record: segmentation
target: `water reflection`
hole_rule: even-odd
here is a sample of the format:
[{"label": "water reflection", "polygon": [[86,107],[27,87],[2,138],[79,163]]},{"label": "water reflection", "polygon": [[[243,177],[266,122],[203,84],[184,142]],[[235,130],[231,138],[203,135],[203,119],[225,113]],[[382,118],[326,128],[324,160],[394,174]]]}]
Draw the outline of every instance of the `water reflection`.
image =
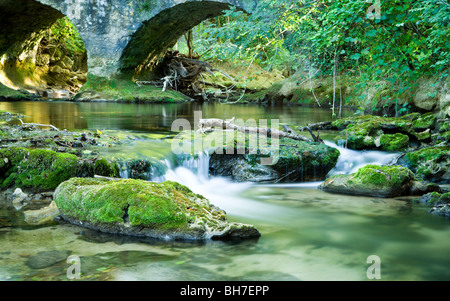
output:
[{"label": "water reflection", "polygon": [[[202,111],[202,118],[213,118],[230,119],[234,117],[246,121],[250,119],[269,119],[277,119],[282,123],[294,125],[304,125],[332,119],[331,111],[326,109],[318,109],[294,106],[268,106],[246,105],[228,105],[215,103],[151,104],[98,103],[48,102],[0,102],[0,109],[29,116],[24,122],[51,124],[61,129],[73,130],[80,129],[116,129],[142,131],[170,130],[173,121],[178,118],[187,119],[194,126],[194,111]],[[353,113],[350,111],[344,111],[345,117]]]}]

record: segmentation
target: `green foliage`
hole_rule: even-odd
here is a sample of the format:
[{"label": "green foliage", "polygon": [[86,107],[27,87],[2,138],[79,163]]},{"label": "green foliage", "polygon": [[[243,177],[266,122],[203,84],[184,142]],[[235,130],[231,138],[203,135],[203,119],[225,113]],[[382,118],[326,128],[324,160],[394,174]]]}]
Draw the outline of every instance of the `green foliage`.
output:
[{"label": "green foliage", "polygon": [[85,53],[86,51],[83,40],[74,26],[67,17],[65,17],[58,20],[46,31],[45,36],[51,43],[55,43],[57,46],[61,46],[65,48],[74,53]]},{"label": "green foliage", "polygon": [[199,27],[199,39],[195,42],[198,53],[203,55],[203,59],[219,59],[233,61],[239,61],[243,64],[257,63],[268,68],[289,68],[293,70],[308,70],[311,66],[319,70],[318,75],[344,74],[357,76],[359,80],[357,87],[362,95],[359,102],[365,107],[377,103],[363,103],[367,96],[365,92],[376,83],[381,82],[387,86],[383,91],[389,91],[389,95],[376,95],[371,99],[380,100],[387,104],[394,104],[397,113],[407,113],[411,107],[408,103],[400,104],[399,98],[412,90],[418,78],[430,75],[439,77],[441,81],[448,77],[448,69],[450,65],[450,6],[447,0],[380,0],[380,15],[367,14],[371,5],[365,1],[344,0],[290,1],[261,0],[252,15],[247,15],[241,11],[231,8],[225,12],[224,16],[206,22]]}]

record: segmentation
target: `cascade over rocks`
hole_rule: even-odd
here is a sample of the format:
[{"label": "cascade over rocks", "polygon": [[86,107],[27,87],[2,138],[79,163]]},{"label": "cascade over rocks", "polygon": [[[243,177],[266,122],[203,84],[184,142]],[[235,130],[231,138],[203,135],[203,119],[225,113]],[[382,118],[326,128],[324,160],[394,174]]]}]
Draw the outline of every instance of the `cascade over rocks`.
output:
[{"label": "cascade over rocks", "polygon": [[[221,150],[221,154],[217,154],[217,150],[211,155],[210,164],[210,171],[211,175],[229,177],[235,181],[268,182],[296,182],[317,181],[324,180],[329,171],[335,167],[340,154],[339,150],[320,143],[301,141],[294,140],[290,138],[283,138],[279,140],[279,149],[275,148],[269,148],[269,150],[260,147],[252,148],[246,148],[245,154],[233,144],[229,149],[226,145]],[[262,160],[268,160],[269,158],[273,159],[273,164],[262,164]],[[227,154],[230,150],[232,154]]]}]

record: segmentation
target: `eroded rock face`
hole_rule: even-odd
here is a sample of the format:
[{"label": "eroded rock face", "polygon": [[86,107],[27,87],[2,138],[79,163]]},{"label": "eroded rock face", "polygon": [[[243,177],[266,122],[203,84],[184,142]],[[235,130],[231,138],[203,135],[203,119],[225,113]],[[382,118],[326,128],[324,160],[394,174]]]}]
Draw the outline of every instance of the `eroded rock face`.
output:
[{"label": "eroded rock face", "polygon": [[414,182],[414,175],[409,169],[399,166],[386,166],[368,165],[361,168],[356,173],[349,175],[336,175],[329,178],[323,183],[319,187],[321,190],[332,193],[378,197],[395,197],[405,195],[410,195]]},{"label": "eroded rock face", "polygon": [[239,239],[255,238],[260,236],[259,232],[254,226],[227,222],[226,213],[213,205],[204,197],[194,193],[184,186],[175,182],[154,183],[146,181],[133,179],[112,181],[104,179],[82,178],[73,178],[59,185],[53,196],[63,218],[71,223],[99,231],[108,233],[175,240]]}]

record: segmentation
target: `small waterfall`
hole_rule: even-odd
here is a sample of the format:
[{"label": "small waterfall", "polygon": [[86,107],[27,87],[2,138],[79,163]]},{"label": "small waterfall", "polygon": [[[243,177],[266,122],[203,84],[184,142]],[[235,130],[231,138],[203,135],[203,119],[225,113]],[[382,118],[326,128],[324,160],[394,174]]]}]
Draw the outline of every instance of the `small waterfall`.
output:
[{"label": "small waterfall", "polygon": [[325,140],[325,144],[331,147],[338,149],[340,152],[340,156],[338,160],[335,168],[330,171],[329,175],[342,174],[349,174],[357,172],[361,167],[372,164],[379,165],[385,165],[389,164],[401,154],[395,153],[379,151],[358,151],[339,146],[334,143]]}]

